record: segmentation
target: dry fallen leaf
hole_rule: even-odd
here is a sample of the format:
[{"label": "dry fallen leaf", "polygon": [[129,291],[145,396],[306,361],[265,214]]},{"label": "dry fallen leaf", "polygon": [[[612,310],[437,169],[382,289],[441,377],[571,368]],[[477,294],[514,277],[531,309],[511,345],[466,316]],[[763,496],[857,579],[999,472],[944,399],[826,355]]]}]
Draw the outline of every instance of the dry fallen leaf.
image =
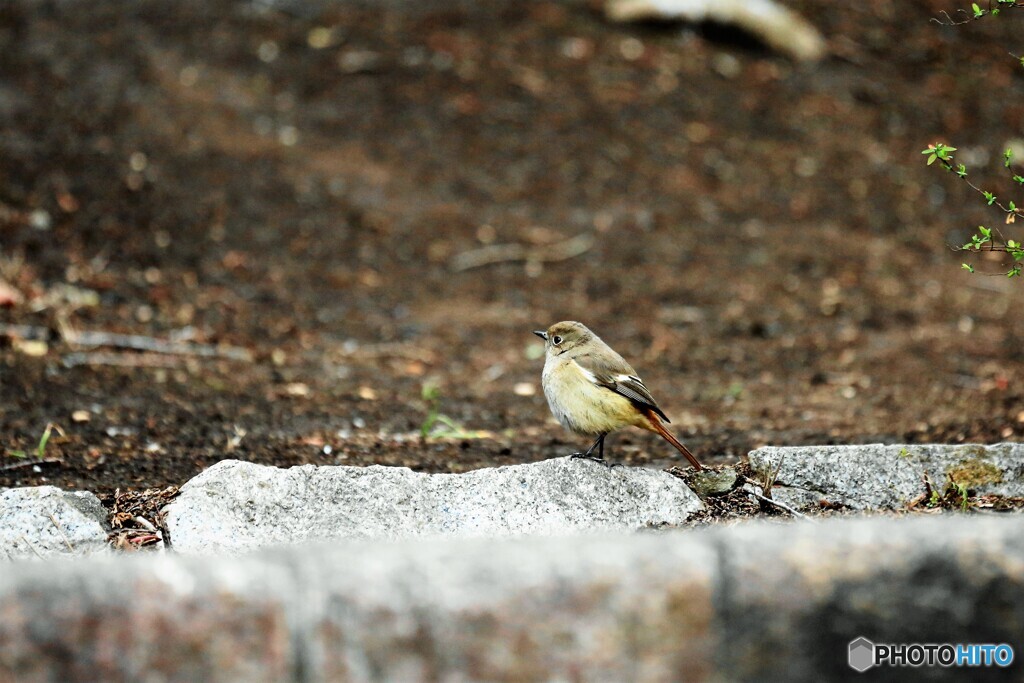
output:
[{"label": "dry fallen leaf", "polygon": [[513,391],[515,395],[522,396],[532,396],[536,394],[536,388],[534,384],[529,382],[521,382],[514,385]]},{"label": "dry fallen leaf", "polygon": [[6,282],[0,279],[0,307],[11,307],[16,306],[22,303],[24,299],[21,293]]},{"label": "dry fallen leaf", "polygon": [[25,355],[33,357],[40,357],[45,356],[48,352],[48,345],[46,341],[38,340],[34,340],[18,339],[16,338],[12,340],[12,347],[16,351]]}]

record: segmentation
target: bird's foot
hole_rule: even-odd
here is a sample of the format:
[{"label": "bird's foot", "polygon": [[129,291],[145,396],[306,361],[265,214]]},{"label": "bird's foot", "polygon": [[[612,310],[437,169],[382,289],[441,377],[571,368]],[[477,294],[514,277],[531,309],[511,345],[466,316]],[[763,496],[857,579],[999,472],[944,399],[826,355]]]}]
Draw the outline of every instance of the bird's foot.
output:
[{"label": "bird's foot", "polygon": [[604,465],[610,469],[618,466],[622,466],[621,463],[611,463],[599,456],[581,452],[577,452],[570,455],[570,459],[583,459],[595,462]]}]

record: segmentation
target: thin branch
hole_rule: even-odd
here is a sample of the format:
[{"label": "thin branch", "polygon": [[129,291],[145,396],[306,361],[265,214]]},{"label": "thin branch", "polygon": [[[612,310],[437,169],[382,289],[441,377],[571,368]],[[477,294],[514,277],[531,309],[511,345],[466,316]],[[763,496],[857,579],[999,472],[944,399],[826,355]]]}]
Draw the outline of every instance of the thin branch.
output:
[{"label": "thin branch", "polygon": [[[982,189],[969,180],[966,175],[961,175],[955,168],[950,160],[946,159],[938,158],[947,170],[951,172],[958,177],[979,194],[985,197],[987,192]],[[992,205],[996,206],[1006,214],[1018,216],[1024,216],[1024,211],[1019,207],[1015,209],[1009,209],[997,200],[993,200]],[[986,196],[986,203],[989,201]]]},{"label": "thin branch", "polygon": [[43,560],[44,558],[34,546],[24,535],[20,535],[19,537],[21,541],[23,541],[32,551],[38,559]]},{"label": "thin branch", "polygon": [[0,337],[34,340],[50,341],[56,336],[70,345],[87,349],[105,347],[170,355],[220,358],[247,362],[252,360],[252,353],[246,348],[183,341],[165,340],[149,336],[114,333],[102,331],[76,331],[65,318],[59,317],[58,322],[59,334],[44,326],[24,325],[0,323]]},{"label": "thin branch", "polygon": [[84,331],[82,332],[71,332],[65,339],[69,344],[87,348],[108,347],[174,355],[224,358],[233,360],[252,361],[251,352],[245,348],[176,341],[169,341],[147,336],[122,334],[99,331]]},{"label": "thin branch", "polygon": [[765,473],[765,481],[762,487],[763,490],[769,491],[773,488],[784,463],[785,454],[782,454],[779,459],[777,465],[773,468],[769,466],[768,470]]},{"label": "thin branch", "polygon": [[36,465],[53,464],[63,463],[63,460],[59,458],[52,458],[50,459],[41,459],[22,461],[1,466],[0,467],[0,472],[10,471],[13,470]]},{"label": "thin branch", "polygon": [[594,236],[589,233],[583,233],[574,237],[549,245],[531,247],[517,243],[492,245],[459,253],[452,258],[449,265],[452,271],[459,272],[494,264],[520,261],[541,263],[567,260],[583,254],[594,245]]},{"label": "thin branch", "polygon": [[945,9],[939,13],[946,17],[946,22],[932,16],[931,21],[944,26],[958,26],[969,23],[976,19],[972,14],[963,9],[959,9],[955,11],[959,14],[967,15],[966,18],[961,21],[955,21]]},{"label": "thin branch", "polygon": [[798,518],[807,520],[809,517],[790,506],[758,493],[754,488],[755,484],[748,479],[748,485],[743,487],[743,490],[751,496],[760,501],[776,507]]},{"label": "thin branch", "polygon": [[166,368],[175,368],[181,366],[183,360],[179,357],[167,355],[139,354],[127,354],[100,352],[75,352],[64,355],[62,363],[65,368],[72,368],[82,366],[105,366],[139,368],[145,367]]},{"label": "thin branch", "polygon": [[50,520],[64,541],[70,552],[75,552],[74,548],[71,543],[64,531],[60,526],[52,512],[47,515]]},{"label": "thin branch", "polygon": [[998,3],[988,2],[988,8],[976,13],[963,9],[957,9],[955,13],[967,17],[960,21],[956,21],[950,16],[949,12],[944,10],[939,13],[946,17],[945,22],[932,16],[931,21],[944,26],[960,26],[993,14],[993,5],[996,5],[995,9],[1000,10],[1018,8],[1024,8],[1024,2],[1002,3]]}]

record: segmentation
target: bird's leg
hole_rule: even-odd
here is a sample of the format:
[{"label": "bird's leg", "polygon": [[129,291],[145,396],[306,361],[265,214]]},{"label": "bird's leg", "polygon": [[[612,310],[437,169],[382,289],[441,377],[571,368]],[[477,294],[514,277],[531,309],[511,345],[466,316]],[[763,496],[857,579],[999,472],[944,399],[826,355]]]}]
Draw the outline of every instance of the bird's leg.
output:
[{"label": "bird's leg", "polygon": [[[606,462],[603,456],[604,440],[608,433],[601,433],[592,446],[584,453],[573,453],[570,459],[586,459],[603,464],[611,468],[619,464],[618,463],[612,464]],[[598,451],[598,455],[593,454],[596,448]]]}]

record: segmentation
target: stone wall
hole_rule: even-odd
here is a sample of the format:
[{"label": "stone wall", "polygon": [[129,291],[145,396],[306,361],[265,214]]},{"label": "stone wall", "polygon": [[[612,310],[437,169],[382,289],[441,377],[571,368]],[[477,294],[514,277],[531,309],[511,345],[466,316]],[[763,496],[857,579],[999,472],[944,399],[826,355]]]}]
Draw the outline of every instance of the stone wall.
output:
[{"label": "stone wall", "polygon": [[[129,558],[104,556],[68,561],[12,562],[0,574],[0,681],[164,680],[168,681],[587,680],[837,680],[854,674],[847,664],[848,643],[859,635],[875,642],[1007,642],[1019,648],[1024,641],[1024,518],[1018,515],[879,517],[779,524],[761,522],[703,530],[626,533],[558,538],[415,538],[389,542],[351,540],[264,550],[239,557],[156,554]],[[927,669],[930,679],[964,679],[962,669]],[[1019,681],[1021,666],[975,673]],[[872,672],[896,679],[907,672],[890,669]]]}]

